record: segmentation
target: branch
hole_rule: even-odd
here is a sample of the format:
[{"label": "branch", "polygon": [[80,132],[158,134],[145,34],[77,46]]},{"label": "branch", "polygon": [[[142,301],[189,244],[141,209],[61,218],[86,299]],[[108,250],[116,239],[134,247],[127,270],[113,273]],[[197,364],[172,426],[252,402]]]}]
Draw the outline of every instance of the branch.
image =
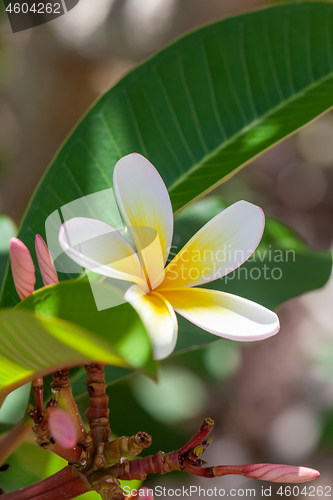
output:
[{"label": "branch", "polygon": [[118,463],[110,467],[106,470],[101,470],[94,473],[88,478],[93,486],[94,485],[103,481],[107,481],[108,478],[115,478],[125,480],[131,480],[135,479],[143,481],[148,474],[157,473],[164,474],[176,470],[182,470],[181,459],[178,450],[166,454],[160,451],[154,455],[152,455],[142,458],[138,458],[130,461],[126,460],[121,463]]},{"label": "branch", "polygon": [[100,363],[85,365],[88,377],[85,383],[87,387],[89,398],[90,407],[86,411],[86,415],[88,419],[90,428],[90,435],[95,445],[99,443],[106,443],[110,441],[111,433],[108,417],[109,413],[108,404],[109,399],[106,393],[105,375],[104,368],[105,364]]},{"label": "branch", "polygon": [[14,492],[1,495],[1,500],[36,500],[38,497],[38,500],[70,500],[80,495],[92,490],[91,486],[85,476],[73,470],[72,466],[67,466],[57,473],[35,484]]},{"label": "branch", "polygon": [[44,409],[43,400],[43,392],[44,390],[43,379],[41,376],[40,378],[34,379],[32,382],[32,390],[34,397],[36,405],[36,410],[39,415],[43,414]]},{"label": "branch", "polygon": [[104,449],[104,455],[106,459],[109,464],[114,464],[121,461],[122,457],[130,458],[135,457],[140,454],[143,449],[148,448],[151,444],[152,440],[151,436],[144,432],[138,432],[135,436],[129,437],[125,436],[115,439],[110,442],[105,444]]},{"label": "branch", "polygon": [[56,372],[52,375],[52,389],[55,395],[55,398],[59,406],[67,412],[70,416],[76,428],[77,435],[79,443],[85,439],[87,434],[75,401],[73,396],[71,387],[69,379],[67,375],[69,369],[66,369]]}]

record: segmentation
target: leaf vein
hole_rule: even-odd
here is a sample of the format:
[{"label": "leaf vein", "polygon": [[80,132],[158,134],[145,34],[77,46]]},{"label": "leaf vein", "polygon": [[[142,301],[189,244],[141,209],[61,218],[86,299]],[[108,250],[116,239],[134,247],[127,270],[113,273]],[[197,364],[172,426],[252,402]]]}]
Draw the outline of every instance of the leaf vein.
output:
[{"label": "leaf vein", "polygon": [[242,22],[239,26],[239,41],[240,55],[246,89],[252,113],[255,119],[259,118],[258,117],[258,113],[254,101],[253,91],[251,87],[250,74],[249,76],[248,65],[246,59],[244,40],[244,25]]},{"label": "leaf vein", "polygon": [[206,155],[208,152],[208,150],[200,125],[193,100],[187,83],[185,75],[183,63],[181,58],[181,54],[178,50],[177,55],[177,60],[181,81],[183,85],[185,93],[191,112],[193,120],[200,142]]},{"label": "leaf vein", "polygon": [[206,74],[210,96],[214,113],[215,118],[219,128],[223,140],[227,139],[227,135],[223,126],[218,109],[216,95],[214,87],[213,82],[211,71],[208,59],[207,49],[204,40],[202,40],[202,51],[203,59],[206,70]]},{"label": "leaf vein", "polygon": [[152,69],[154,70],[157,80],[161,88],[163,93],[169,110],[175,125],[180,138],[182,142],[191,161],[195,161],[195,158],[187,141],[184,134],[179,122],[177,115],[173,107],[168,93],[163,81],[158,73],[156,66]]}]

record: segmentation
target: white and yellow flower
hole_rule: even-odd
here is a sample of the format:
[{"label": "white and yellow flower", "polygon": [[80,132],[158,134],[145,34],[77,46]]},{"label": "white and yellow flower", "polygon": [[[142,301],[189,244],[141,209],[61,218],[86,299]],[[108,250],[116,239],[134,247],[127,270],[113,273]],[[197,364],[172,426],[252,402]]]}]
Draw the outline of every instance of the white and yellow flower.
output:
[{"label": "white and yellow flower", "polygon": [[101,221],[87,218],[73,218],[63,224],[59,236],[60,245],[69,257],[80,265],[108,277],[115,278],[133,283],[125,293],[125,298],[138,312],[151,338],[156,360],[167,356],[175,349],[178,327],[175,311],[208,332],[233,340],[246,341],[261,340],[276,334],[280,328],[277,315],[262,306],[240,297],[223,292],[195,287],[222,277],[237,268],[254,252],[262,236],[264,225],[264,214],[259,207],[244,201],[237,202],[217,215],[192,237],[171,262],[165,267],[171,245],[173,233],[173,214],[169,195],[162,179],[152,164],[140,154],[131,154],[122,158],[115,166],[113,178],[114,190],[119,208],[134,243],[135,249],[120,232]]}]

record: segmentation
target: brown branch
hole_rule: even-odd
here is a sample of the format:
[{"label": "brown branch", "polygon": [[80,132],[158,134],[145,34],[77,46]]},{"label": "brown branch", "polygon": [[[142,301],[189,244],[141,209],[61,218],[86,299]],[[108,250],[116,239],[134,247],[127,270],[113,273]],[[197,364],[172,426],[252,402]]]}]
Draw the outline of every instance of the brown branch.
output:
[{"label": "brown branch", "polygon": [[86,415],[88,419],[90,427],[90,434],[96,447],[100,443],[107,443],[110,441],[111,431],[108,418],[109,414],[108,403],[109,399],[106,393],[105,375],[104,368],[105,364],[100,363],[85,365],[88,377],[85,383],[87,387],[89,398],[90,407],[86,411]]},{"label": "brown branch", "polygon": [[124,500],[125,496],[124,492],[121,487],[114,483],[110,483],[109,480],[103,483],[98,490],[98,492],[101,496],[103,500]]},{"label": "brown branch", "polygon": [[[72,466],[68,466],[58,473],[34,485],[17,492],[1,495],[2,500],[70,500],[83,493],[94,490],[100,494],[103,500],[122,500],[124,495],[118,480],[144,480],[148,474],[158,473],[163,474],[176,470],[183,471],[202,477],[210,478],[232,474],[236,474],[263,480],[279,482],[303,482],[313,480],[319,476],[319,472],[312,469],[282,465],[266,464],[252,464],[231,466],[225,465],[203,468],[204,463],[199,457],[209,445],[213,438],[207,438],[213,426],[213,421],[209,419],[205,420],[196,434],[179,450],[168,453],[159,452],[154,455],[121,462],[120,458],[125,454],[138,454],[142,449],[150,444],[150,436],[145,433],[139,433],[132,437],[123,437],[110,442],[96,441],[97,438],[107,439],[110,429],[104,422],[109,422],[105,416],[103,405],[105,400],[101,393],[105,390],[103,365],[90,365],[86,368],[89,375],[89,389],[93,395],[91,399],[93,403],[97,402],[95,407],[96,411],[91,419],[93,424],[95,442],[89,432],[82,447],[82,452],[85,457],[84,463],[77,462]],[[47,432],[47,418],[35,426]],[[106,459],[119,461],[111,466]],[[93,410],[94,406],[88,409]]]},{"label": "brown branch", "polygon": [[214,421],[210,418],[206,418],[200,428],[197,432],[179,451],[180,455],[184,456],[195,448],[199,446],[202,442],[209,434],[212,430],[214,425]]},{"label": "brown branch", "polygon": [[120,438],[114,440],[108,443],[104,447],[104,455],[106,459],[109,464],[114,464],[120,461],[122,457],[130,458],[135,457],[140,454],[143,449],[147,448],[151,445],[152,439],[150,435],[144,432],[139,432],[134,436],[130,437],[124,436]]},{"label": "brown branch", "polygon": [[68,466],[57,473],[35,484],[14,492],[1,495],[1,500],[69,500],[92,490],[91,485],[83,475],[73,470],[72,466]]},{"label": "brown branch", "polygon": [[187,459],[191,461],[197,461],[198,457],[205,452],[205,451],[212,442],[213,441],[213,437],[208,437],[210,438],[206,439],[195,448],[189,452],[186,456]]},{"label": "brown branch", "polygon": [[182,468],[179,451],[174,451],[166,454],[160,451],[157,454],[148,456],[143,458],[139,458],[129,461],[125,460],[124,462],[115,464],[106,470],[103,470],[93,473],[89,479],[93,485],[96,480],[106,479],[112,477],[124,480],[131,480],[135,479],[143,481],[148,474],[157,473],[164,474],[176,470],[182,470]]},{"label": "brown branch", "polygon": [[102,476],[95,479],[93,486],[96,492],[100,494],[103,500],[125,500],[125,494],[121,487],[119,482],[116,478],[112,478],[109,476],[105,478]]},{"label": "brown branch", "polygon": [[43,394],[44,388],[43,383],[43,379],[41,376],[40,378],[34,379],[32,382],[32,390],[36,405],[36,409],[38,414],[40,415],[42,414],[44,410],[43,399]]},{"label": "brown branch", "polygon": [[191,474],[203,477],[210,478],[216,477],[215,476],[214,471],[214,467],[205,468],[199,467],[201,466],[196,466],[193,464],[189,463],[189,464],[184,465],[184,471],[185,471]]},{"label": "brown branch", "polygon": [[65,460],[70,464],[76,464],[85,462],[85,454],[80,446],[75,446],[72,448],[65,448],[61,447],[58,443],[54,443],[50,441],[46,444],[42,443],[41,445],[36,439],[37,444],[39,444],[43,449],[48,450],[57,455]]}]

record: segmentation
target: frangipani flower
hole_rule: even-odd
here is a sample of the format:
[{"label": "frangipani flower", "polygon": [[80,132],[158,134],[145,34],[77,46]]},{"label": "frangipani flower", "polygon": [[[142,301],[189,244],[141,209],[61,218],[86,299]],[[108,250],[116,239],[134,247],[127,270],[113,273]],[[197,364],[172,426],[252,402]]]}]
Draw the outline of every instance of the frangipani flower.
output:
[{"label": "frangipani flower", "polygon": [[264,214],[259,207],[244,201],[238,202],[221,212],[196,233],[164,269],[170,250],[173,233],[173,212],[168,192],[160,175],[151,163],[140,154],[131,154],[119,160],[114,169],[113,182],[115,196],[122,216],[133,240],[136,250],[119,231],[101,221],[87,218],[73,218],[63,224],[59,234],[60,245],[69,257],[80,265],[105,276],[135,283],[126,291],[124,298],[137,310],[151,338],[156,359],[162,359],[172,352],[176,344],[178,327],[175,311],[208,332],[233,340],[248,341],[261,340],[276,334],[279,329],[279,322],[276,314],[261,306],[243,298],[223,292],[195,287],[220,278],[240,266],[254,252],[262,236],[264,225]]}]

